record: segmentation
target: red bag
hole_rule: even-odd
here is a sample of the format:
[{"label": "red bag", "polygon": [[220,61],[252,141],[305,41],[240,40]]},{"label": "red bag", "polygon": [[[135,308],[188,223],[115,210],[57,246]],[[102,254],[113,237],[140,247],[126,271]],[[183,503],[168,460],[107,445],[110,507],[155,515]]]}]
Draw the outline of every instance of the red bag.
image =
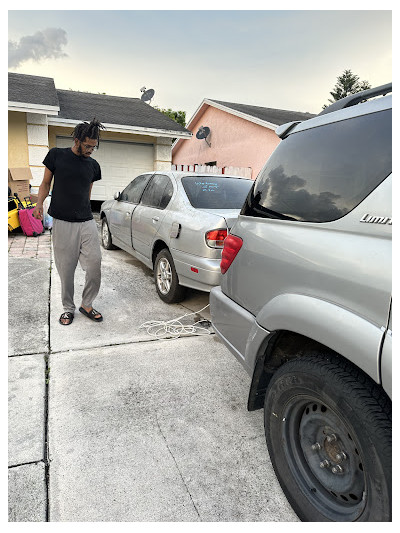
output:
[{"label": "red bag", "polygon": [[33,217],[33,212],[34,208],[25,208],[23,209],[19,209],[18,214],[21,228],[23,232],[26,236],[33,236],[35,237],[42,233],[43,233],[43,226],[42,221]]}]

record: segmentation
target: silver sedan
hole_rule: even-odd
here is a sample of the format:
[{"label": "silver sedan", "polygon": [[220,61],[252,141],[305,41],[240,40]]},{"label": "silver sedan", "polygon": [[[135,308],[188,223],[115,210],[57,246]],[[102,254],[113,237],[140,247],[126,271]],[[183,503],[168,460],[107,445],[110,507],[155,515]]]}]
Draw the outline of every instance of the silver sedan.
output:
[{"label": "silver sedan", "polygon": [[153,270],[157,293],[164,302],[171,303],[180,301],[184,298],[186,287],[209,292],[213,286],[219,285],[221,252],[224,241],[238,215],[246,197],[253,183],[252,179],[223,175],[208,175],[186,172],[158,172],[145,173],[137,177],[121,192],[116,193],[113,200],[108,200],[102,204],[100,212],[102,224],[102,244],[107,250],[117,247],[126,251]]}]

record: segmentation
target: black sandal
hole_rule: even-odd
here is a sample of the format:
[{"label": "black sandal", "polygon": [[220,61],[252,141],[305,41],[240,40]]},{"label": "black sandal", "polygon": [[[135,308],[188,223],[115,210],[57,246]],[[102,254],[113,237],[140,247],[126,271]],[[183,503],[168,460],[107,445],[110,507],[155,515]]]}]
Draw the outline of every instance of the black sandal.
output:
[{"label": "black sandal", "polygon": [[[81,308],[80,306],[79,311],[92,320],[97,321],[95,322],[100,322],[103,320],[103,316],[99,312],[92,308],[92,310],[88,312],[82,306]],[[96,315],[101,315],[98,317],[96,317]]]},{"label": "black sandal", "polygon": [[[73,322],[74,316],[75,315],[71,312],[65,312],[60,316],[59,321],[61,325],[69,325]],[[62,322],[62,320],[69,320],[69,322]]]}]

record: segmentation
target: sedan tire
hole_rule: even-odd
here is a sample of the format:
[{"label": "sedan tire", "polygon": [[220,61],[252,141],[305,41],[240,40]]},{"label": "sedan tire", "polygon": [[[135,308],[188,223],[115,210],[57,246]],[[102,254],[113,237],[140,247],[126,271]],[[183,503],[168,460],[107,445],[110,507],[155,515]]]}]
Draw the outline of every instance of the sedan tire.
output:
[{"label": "sedan tire", "polygon": [[180,285],[172,257],[168,249],[165,248],[159,252],[156,258],[154,266],[154,278],[158,295],[165,303],[176,303],[184,300],[186,289]]},{"label": "sedan tire", "polygon": [[391,520],[391,402],[384,392],[369,378],[346,361],[331,353],[313,353],[285,363],[277,370],[270,381],[265,398],[264,416],[267,444],[273,466],[289,502],[302,521],[338,522],[373,521],[382,522]]},{"label": "sedan tire", "polygon": [[102,245],[106,250],[116,249],[116,246],[112,244],[112,238],[107,221],[106,217],[105,216],[102,220],[101,231],[101,239]]}]

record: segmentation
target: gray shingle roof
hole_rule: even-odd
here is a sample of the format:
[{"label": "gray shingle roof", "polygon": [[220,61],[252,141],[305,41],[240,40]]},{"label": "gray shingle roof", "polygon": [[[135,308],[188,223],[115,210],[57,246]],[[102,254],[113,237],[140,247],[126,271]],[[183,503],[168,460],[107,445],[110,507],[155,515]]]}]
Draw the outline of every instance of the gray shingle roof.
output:
[{"label": "gray shingle roof", "polygon": [[102,123],[170,131],[180,133],[191,133],[187,129],[140,99],[65,90],[56,90],[53,78],[49,78],[15,73],[8,73],[8,101],[29,104],[60,107],[59,118],[81,121],[89,121],[95,117]]},{"label": "gray shingle roof", "polygon": [[59,104],[53,78],[42,77],[15,73],[8,73],[8,100],[11,102],[17,102],[48,106],[58,106]]},{"label": "gray shingle roof", "polygon": [[299,120],[301,121],[309,119],[317,115],[315,115],[308,113],[285,110],[276,109],[257,106],[235,103],[221,101],[210,99],[206,99],[208,100],[240,112],[257,118],[276,125],[280,125],[289,122]]},{"label": "gray shingle roof", "polygon": [[95,117],[101,122],[105,123],[166,130],[180,132],[186,132],[188,131],[179,124],[140,99],[79,92],[67,90],[57,90],[57,93],[61,108],[58,116],[65,119],[82,120],[89,121]]}]

